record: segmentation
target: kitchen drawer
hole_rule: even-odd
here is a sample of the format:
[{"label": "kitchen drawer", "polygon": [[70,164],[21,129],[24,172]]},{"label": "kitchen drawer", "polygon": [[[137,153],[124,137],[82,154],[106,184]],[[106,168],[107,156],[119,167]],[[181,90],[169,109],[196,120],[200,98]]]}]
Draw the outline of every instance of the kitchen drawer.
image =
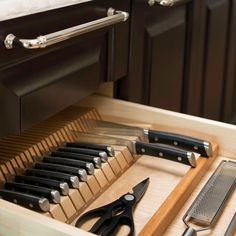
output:
[{"label": "kitchen drawer", "polygon": [[[59,9],[17,18],[0,22],[0,36],[1,40],[0,49],[0,104],[2,109],[0,119],[0,137],[6,136],[7,134],[20,132],[49,117],[79,100],[87,96],[97,89],[99,85],[109,80],[115,80],[125,75],[128,55],[128,22],[122,22],[107,26],[49,46],[45,48],[35,49],[25,49],[19,42],[13,44],[13,49],[6,49],[4,45],[4,40],[8,34],[13,34],[20,39],[34,39],[41,35],[45,35],[79,25],[94,21],[107,16],[107,11],[111,7],[121,11],[129,11],[129,6],[128,1],[115,2],[112,7],[112,1],[83,1],[79,4]],[[122,43],[118,45],[121,40]]]},{"label": "kitchen drawer", "polygon": [[[131,103],[101,96],[93,95],[80,102],[77,106],[81,107],[78,113],[81,115],[85,114],[89,107],[96,108],[95,116],[99,118],[98,113],[104,118],[122,122],[131,122],[136,125],[143,125],[147,126],[151,125],[155,128],[190,135],[204,139],[209,140],[213,143],[214,151],[213,157],[207,158],[199,157],[197,161],[198,164],[196,168],[191,168],[175,163],[166,160],[144,156],[133,162],[103,193],[95,196],[92,203],[89,207],[90,208],[106,203],[130,190],[130,186],[137,182],[145,177],[150,177],[150,185],[145,195],[135,209],[134,214],[136,225],[136,233],[140,235],[179,235],[184,231],[185,226],[181,219],[184,213],[218,163],[223,159],[229,159],[234,160],[236,155],[235,137],[236,130],[235,126],[196,117]],[[0,235],[40,235],[44,234],[49,235],[93,235],[80,229],[75,228],[67,224],[53,220],[41,214],[36,213],[5,201],[1,199],[0,204]],[[222,235],[226,228],[236,208],[236,194],[233,194],[219,221],[211,235]],[[55,120],[55,126],[60,123],[59,120],[62,119],[64,125],[69,116],[70,109],[59,115]],[[67,128],[78,125],[78,123],[69,122]],[[46,124],[49,125],[50,121]]]}]

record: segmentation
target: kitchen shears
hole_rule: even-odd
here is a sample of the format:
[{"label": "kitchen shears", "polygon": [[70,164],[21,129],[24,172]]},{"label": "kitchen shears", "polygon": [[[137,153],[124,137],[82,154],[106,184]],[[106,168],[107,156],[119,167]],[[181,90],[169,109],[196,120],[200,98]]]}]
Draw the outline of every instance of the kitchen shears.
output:
[{"label": "kitchen shears", "polygon": [[127,193],[122,196],[118,199],[108,204],[98,208],[89,211],[82,215],[77,221],[75,225],[76,227],[80,227],[86,221],[95,218],[100,217],[96,222],[91,228],[89,232],[97,234],[104,236],[109,236],[114,235],[119,229],[122,225],[127,225],[130,229],[128,236],[134,235],[135,230],[133,216],[133,210],[136,205],[140,200],[146,191],[148,187],[149,183],[149,178],[145,179],[136,185],[132,188],[133,193]]}]

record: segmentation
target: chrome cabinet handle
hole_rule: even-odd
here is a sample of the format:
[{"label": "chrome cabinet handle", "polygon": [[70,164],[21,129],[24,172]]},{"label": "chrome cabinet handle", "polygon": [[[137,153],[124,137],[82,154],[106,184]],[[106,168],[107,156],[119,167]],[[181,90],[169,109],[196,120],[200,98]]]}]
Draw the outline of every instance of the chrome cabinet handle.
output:
[{"label": "chrome cabinet handle", "polygon": [[170,7],[183,4],[188,2],[192,0],[149,0],[148,3],[151,6],[155,5],[159,5],[163,6]]},{"label": "chrome cabinet handle", "polygon": [[5,39],[4,42],[6,48],[8,49],[12,49],[15,45],[20,43],[24,48],[29,49],[34,49],[43,48],[66,40],[86,33],[108,26],[113,25],[117,23],[126,21],[130,15],[126,12],[122,11],[117,11],[112,8],[109,8],[107,12],[107,17],[106,17],[86,23],[72,27],[62,30],[38,37],[34,39],[19,39],[13,34],[8,34]]}]

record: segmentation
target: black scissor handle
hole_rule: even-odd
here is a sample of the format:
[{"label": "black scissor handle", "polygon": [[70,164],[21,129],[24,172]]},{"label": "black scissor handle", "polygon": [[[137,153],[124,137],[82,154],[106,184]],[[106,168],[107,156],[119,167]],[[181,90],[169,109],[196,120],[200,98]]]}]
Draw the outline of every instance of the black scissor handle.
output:
[{"label": "black scissor handle", "polygon": [[[97,234],[101,232],[101,236],[109,236],[114,235],[114,233],[118,230],[119,226],[124,225],[126,225],[130,227],[130,231],[128,235],[129,236],[133,235],[134,233],[133,213],[132,212],[133,207],[136,201],[134,195],[128,193],[124,195],[115,201],[111,203],[95,209],[89,211],[82,215],[77,221],[75,225],[77,227],[81,226],[85,221],[93,218],[100,217],[101,217],[92,227],[89,231],[89,232]],[[127,200],[126,195],[133,196],[133,200]]]},{"label": "black scissor handle", "polygon": [[101,227],[109,223],[109,222],[107,221],[112,220],[112,215],[115,209],[120,209],[118,208],[124,207],[124,203],[119,199],[111,203],[95,209],[93,209],[85,213],[81,216],[79,218],[76,222],[75,226],[79,228],[85,221],[98,217],[101,217],[92,227],[89,231],[94,233],[98,233]]}]

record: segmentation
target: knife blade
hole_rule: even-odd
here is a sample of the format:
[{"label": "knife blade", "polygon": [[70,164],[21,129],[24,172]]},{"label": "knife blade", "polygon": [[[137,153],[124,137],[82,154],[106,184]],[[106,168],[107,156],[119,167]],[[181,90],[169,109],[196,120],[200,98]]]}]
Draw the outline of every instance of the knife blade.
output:
[{"label": "knife blade", "polygon": [[51,171],[46,170],[32,169],[26,169],[25,172],[26,175],[29,176],[34,176],[39,177],[52,179],[64,182],[66,182],[70,188],[73,188],[78,189],[79,187],[79,178],[76,176],[75,176],[68,174]]},{"label": "knife blade", "polygon": [[94,167],[93,163],[86,162],[82,161],[76,160],[67,159],[59,157],[54,157],[44,156],[42,160],[43,162],[47,163],[62,164],[60,165],[70,166],[74,167],[81,168],[85,169],[87,173],[93,175],[94,173]]},{"label": "knife blade", "polygon": [[48,199],[39,197],[33,195],[22,193],[16,191],[6,190],[2,189],[4,190],[0,190],[0,197],[1,197],[5,200],[12,202],[33,210],[37,211],[48,212],[50,209],[50,205]]},{"label": "knife blade", "polygon": [[72,159],[84,161],[93,163],[95,167],[100,169],[101,167],[101,159],[100,157],[96,157],[84,154],[75,153],[69,152],[57,151],[53,151],[48,154],[49,155],[53,157],[59,157]]},{"label": "knife blade", "polygon": [[66,147],[83,148],[89,149],[102,151],[106,152],[109,157],[113,157],[115,154],[114,148],[108,145],[104,145],[91,143],[85,142],[66,142],[62,144]]},{"label": "knife blade", "polygon": [[37,186],[22,183],[10,182],[6,182],[4,186],[5,189],[7,190],[11,190],[21,192],[28,194],[37,195],[35,196],[47,198],[51,203],[60,203],[60,194],[57,190],[53,190],[48,188]]},{"label": "knife blade", "polygon": [[39,186],[51,188],[59,191],[61,193],[59,194],[65,195],[65,196],[69,194],[69,188],[68,183],[55,180],[44,178],[32,176],[15,175],[15,182],[22,183],[30,184],[33,185],[37,185]]},{"label": "knife blade", "polygon": [[108,157],[106,152],[92,149],[79,148],[67,147],[59,147],[58,146],[57,151],[69,152],[83,154],[87,154],[93,156],[100,157],[102,161],[102,162],[106,162],[108,161]]},{"label": "knife blade", "polygon": [[192,167],[196,167],[196,161],[194,153],[190,152],[177,148],[168,145],[160,144],[153,144],[137,141],[133,141],[109,136],[99,135],[89,133],[85,133],[77,131],[71,131],[75,134],[79,141],[86,142],[95,143],[99,143],[112,145],[116,145],[127,146],[129,150],[132,154],[136,154],[149,155],[161,158],[180,163],[191,166]]},{"label": "knife blade", "polygon": [[138,127],[121,124],[107,121],[99,120],[85,119],[90,128],[96,129],[102,134],[107,134],[111,133],[129,136],[135,135],[141,137],[143,141],[147,140],[151,143],[160,143],[170,145],[175,145],[173,146],[184,148],[200,154],[205,157],[212,156],[212,146],[210,142],[205,140],[199,139],[197,138],[170,132],[158,131],[159,130],[146,129]]},{"label": "knife blade", "polygon": [[74,167],[61,165],[57,164],[43,163],[39,162],[35,162],[33,165],[34,168],[37,169],[47,170],[51,171],[55,171],[61,173],[65,173],[74,175],[79,177],[80,180],[86,182],[87,180],[87,174],[86,170],[82,169],[83,168],[78,168]]}]

